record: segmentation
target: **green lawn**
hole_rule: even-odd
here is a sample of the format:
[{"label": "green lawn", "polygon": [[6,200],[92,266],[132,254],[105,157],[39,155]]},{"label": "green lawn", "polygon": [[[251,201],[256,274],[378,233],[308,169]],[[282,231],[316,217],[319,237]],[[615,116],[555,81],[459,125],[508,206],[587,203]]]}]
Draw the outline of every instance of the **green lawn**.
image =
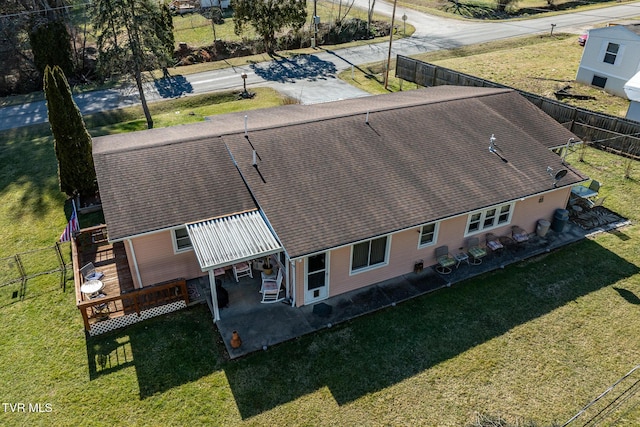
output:
[{"label": "green lawn", "polygon": [[[445,289],[235,361],[228,361],[206,306],[199,306],[86,340],[70,283],[65,293],[58,287],[58,276],[52,275],[28,282],[24,301],[0,301],[0,393],[3,403],[50,404],[51,412],[35,413],[11,412],[9,406],[0,413],[0,426],[19,426],[298,425],[395,425],[464,426],[474,421],[479,413],[523,423],[530,421],[542,426],[564,422],[638,363],[640,320],[640,228],[635,224]],[[63,197],[58,191],[52,143],[45,125],[0,133],[0,257],[53,244],[64,227]],[[628,161],[588,147],[583,162],[578,161],[578,152],[567,156],[570,163],[603,184],[601,194],[608,197],[605,206],[637,222],[640,218],[639,163],[631,162],[631,179],[623,178]],[[259,90],[255,99],[215,104],[229,98],[186,98],[153,105],[154,118],[159,126],[250,106],[278,105],[284,101],[277,95]],[[141,111],[133,109],[116,114],[98,115],[86,119],[94,135],[140,128]],[[640,417],[638,395],[634,407],[617,426],[636,426]],[[96,219],[82,216],[80,221],[85,226]]]},{"label": "green lawn", "polygon": [[[233,362],[225,359],[221,342],[204,305],[149,321],[86,341],[71,289],[64,293],[54,284],[38,296],[1,308],[0,359],[4,380],[0,388],[4,402],[51,403],[52,413],[2,413],[1,425],[85,425],[89,416],[91,425],[466,425],[480,413],[544,425],[565,421],[640,361],[638,343],[640,291],[640,229],[635,225],[616,232],[602,234],[566,248],[335,327]],[[603,183],[602,192],[607,195],[607,206],[638,221],[638,206],[628,202],[640,196],[636,181],[622,179],[622,162],[616,156],[590,149],[580,165],[574,153],[568,160]],[[640,411],[638,405],[619,426],[636,426]]]},{"label": "green lawn", "polygon": [[[630,101],[609,94],[600,89],[574,82],[583,48],[578,45],[577,38],[574,34],[561,33],[552,35],[537,35],[485,43],[447,50],[443,50],[412,56],[413,58],[510,86],[525,91],[554,99],[554,92],[569,85],[574,93],[592,96],[594,100],[563,99],[567,104],[624,118]],[[349,83],[371,93],[383,93],[400,90],[401,81],[394,77],[395,61],[391,62],[388,90],[384,89],[384,63],[373,63],[361,65],[352,74],[351,70],[344,71],[338,76]],[[403,82],[402,90],[415,89],[417,85]]]}]

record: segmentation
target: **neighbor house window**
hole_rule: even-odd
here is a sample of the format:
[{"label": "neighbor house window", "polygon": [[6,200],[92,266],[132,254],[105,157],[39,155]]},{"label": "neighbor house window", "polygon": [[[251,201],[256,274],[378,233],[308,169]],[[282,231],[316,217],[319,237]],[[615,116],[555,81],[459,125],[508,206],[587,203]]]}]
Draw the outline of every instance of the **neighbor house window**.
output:
[{"label": "neighbor house window", "polygon": [[186,228],[186,227],[173,230],[174,246],[175,252],[180,252],[188,250],[192,248],[192,244]]},{"label": "neighbor house window", "polygon": [[605,77],[594,75],[592,81],[592,85],[597,87],[604,88],[606,84],[607,80],[607,78]]},{"label": "neighbor house window", "polygon": [[481,211],[475,212],[469,215],[466,233],[471,234],[509,223],[512,210],[513,204],[507,204],[495,207],[494,207]]},{"label": "neighbor house window", "polygon": [[432,245],[436,242],[437,238],[438,224],[440,223],[431,223],[421,227],[420,234],[419,248],[420,248]]},{"label": "neighbor house window", "polygon": [[351,271],[353,272],[370,268],[375,266],[384,265],[387,261],[388,237],[385,236],[356,244],[352,246],[352,260]]},{"label": "neighbor house window", "polygon": [[616,43],[608,43],[607,49],[605,53],[604,60],[605,63],[614,64],[619,51],[620,45]]}]

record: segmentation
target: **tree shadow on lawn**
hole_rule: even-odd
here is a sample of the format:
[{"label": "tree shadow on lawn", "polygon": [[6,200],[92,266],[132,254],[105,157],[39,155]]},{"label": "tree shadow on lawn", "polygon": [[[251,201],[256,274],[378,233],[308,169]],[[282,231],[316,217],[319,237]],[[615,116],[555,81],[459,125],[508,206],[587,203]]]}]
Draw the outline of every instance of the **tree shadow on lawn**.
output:
[{"label": "tree shadow on lawn", "polygon": [[267,80],[283,83],[288,82],[293,82],[297,79],[307,79],[312,81],[318,79],[335,78],[334,74],[337,70],[336,66],[331,62],[322,60],[314,55],[298,55],[291,58],[281,57],[272,61],[265,63],[252,64],[251,67],[255,74]]},{"label": "tree shadow on lawn", "polygon": [[191,308],[147,320],[120,330],[93,337],[88,337],[86,344],[90,379],[92,380],[130,366],[135,366],[141,399],[161,393],[174,387],[194,381],[220,369],[224,346],[215,340],[219,338],[206,305],[198,305]]},{"label": "tree shadow on lawn", "polygon": [[[499,270],[356,320],[276,346],[268,351],[254,354],[240,360],[226,363],[224,369],[242,417],[246,419],[327,386],[338,405],[345,405],[363,396],[389,387],[505,333],[515,327],[544,315],[578,298],[608,286],[639,272],[639,268],[588,239],[561,250]],[[576,258],[582,261],[576,270]]]},{"label": "tree shadow on lawn", "polygon": [[55,153],[53,139],[46,136],[51,135],[48,123],[45,124],[25,127],[0,132],[0,186],[0,193],[11,190],[11,186],[22,195],[18,198],[11,198],[13,204],[10,215],[12,221],[21,222],[25,215],[44,214],[51,208],[47,200],[63,199],[64,195],[60,193],[57,175],[57,159]]}]

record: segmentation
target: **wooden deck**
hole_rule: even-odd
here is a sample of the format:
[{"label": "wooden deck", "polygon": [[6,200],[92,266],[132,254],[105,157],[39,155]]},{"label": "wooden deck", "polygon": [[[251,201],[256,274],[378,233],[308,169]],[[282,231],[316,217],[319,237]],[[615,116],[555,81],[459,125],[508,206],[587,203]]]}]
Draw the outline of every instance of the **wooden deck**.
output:
[{"label": "wooden deck", "polygon": [[[131,319],[125,320],[125,317],[133,315],[140,317],[141,312],[156,309],[155,314],[164,312],[160,307],[173,304],[179,301],[184,301],[185,306],[189,304],[188,294],[185,280],[177,279],[139,289],[135,289],[123,242],[109,243],[106,237],[106,225],[83,229],[72,241],[72,253],[74,269],[74,281],[76,297],[76,304],[82,314],[86,331],[91,333],[97,323],[107,320],[117,326],[134,323]],[[104,286],[98,298],[90,298],[80,290],[84,280],[80,272],[81,267],[90,262],[94,264],[95,269],[103,274],[101,280]],[[105,331],[112,328],[102,327],[97,329]],[[117,318],[121,318],[122,322],[117,323]]]}]

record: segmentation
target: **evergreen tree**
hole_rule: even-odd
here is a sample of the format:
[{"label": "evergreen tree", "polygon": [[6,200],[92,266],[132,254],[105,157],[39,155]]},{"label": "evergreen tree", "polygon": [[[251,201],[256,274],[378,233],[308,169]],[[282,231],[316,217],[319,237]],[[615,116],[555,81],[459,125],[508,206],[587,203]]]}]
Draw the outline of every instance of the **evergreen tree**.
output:
[{"label": "evergreen tree", "polygon": [[237,35],[240,35],[244,26],[249,23],[254,27],[256,31],[263,39],[267,52],[272,52],[275,40],[275,33],[286,27],[290,27],[296,30],[301,29],[305,22],[307,14],[306,7],[306,0],[234,0],[232,4],[234,11],[234,30]]},{"label": "evergreen tree", "polygon": [[55,151],[58,161],[58,171],[60,190],[70,196],[77,194],[88,196],[94,195],[97,189],[96,177],[92,153],[92,140],[86,128],[80,112],[72,97],[71,91],[66,78],[61,68],[57,66],[52,67],[46,66],[44,73],[44,86],[47,104],[49,123],[54,137]]},{"label": "evergreen tree", "polygon": [[153,127],[153,122],[144,93],[142,74],[145,71],[165,67],[171,63],[171,55],[173,51],[173,28],[171,15],[163,13],[154,0],[95,0],[92,4],[92,23],[95,30],[98,34],[99,66],[103,74],[115,74],[128,73],[132,75],[136,83],[149,129]]},{"label": "evergreen tree", "polygon": [[70,37],[65,24],[60,20],[55,21],[47,21],[38,26],[33,28],[29,34],[29,38],[33,54],[35,65],[42,76],[46,65],[52,67],[56,65],[61,67],[65,75],[70,75],[73,71],[73,67]]}]

